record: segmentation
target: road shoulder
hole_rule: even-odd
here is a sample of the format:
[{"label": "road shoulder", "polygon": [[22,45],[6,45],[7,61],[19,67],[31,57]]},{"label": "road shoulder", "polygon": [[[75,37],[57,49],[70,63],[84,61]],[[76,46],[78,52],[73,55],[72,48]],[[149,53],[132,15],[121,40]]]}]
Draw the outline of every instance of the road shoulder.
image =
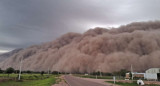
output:
[{"label": "road shoulder", "polygon": [[60,81],[57,81],[57,84],[51,85],[54,86],[69,86],[65,80],[64,77],[64,75],[61,75],[59,78]]}]

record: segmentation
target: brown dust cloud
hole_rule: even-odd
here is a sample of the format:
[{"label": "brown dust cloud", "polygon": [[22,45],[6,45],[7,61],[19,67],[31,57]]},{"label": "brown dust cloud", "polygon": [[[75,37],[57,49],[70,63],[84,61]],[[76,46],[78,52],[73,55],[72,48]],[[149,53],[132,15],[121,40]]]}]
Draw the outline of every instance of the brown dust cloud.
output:
[{"label": "brown dust cloud", "polygon": [[81,73],[101,71],[104,72],[111,72],[118,71],[122,69],[125,69],[130,70],[131,63],[134,71],[140,72],[144,71],[149,68],[154,67],[160,67],[160,21],[150,21],[148,22],[135,22],[127,25],[123,25],[118,28],[111,28],[111,29],[96,27],[98,28],[91,29],[82,34],[78,33],[74,33],[72,32],[65,34],[53,41],[49,42],[39,45],[34,45],[15,53],[8,58],[1,62],[0,63],[0,68],[5,69],[9,67],[12,67],[16,69],[19,69],[20,60],[23,56],[23,61],[22,70],[45,71],[49,69],[52,71],[56,71],[65,72],[75,73],[79,72]]}]

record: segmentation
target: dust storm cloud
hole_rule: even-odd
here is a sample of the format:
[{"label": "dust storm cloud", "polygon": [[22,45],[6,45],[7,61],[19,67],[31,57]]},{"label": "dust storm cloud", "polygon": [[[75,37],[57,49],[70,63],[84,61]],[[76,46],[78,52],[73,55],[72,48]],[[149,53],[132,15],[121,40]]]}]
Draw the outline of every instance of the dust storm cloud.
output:
[{"label": "dust storm cloud", "polygon": [[23,57],[23,70],[32,70],[39,71],[46,70],[46,72],[48,68],[53,71],[70,72],[74,73],[77,72],[82,72],[80,73],[89,72],[93,72],[98,71],[109,72],[118,71],[122,69],[126,69],[129,70],[132,63],[135,72],[136,71],[143,71],[151,67],[160,67],[160,63],[159,65],[160,59],[160,21],[150,21],[148,22],[136,22],[126,25],[124,25],[118,28],[114,28],[110,29],[97,27],[98,28],[91,29],[82,34],[76,33],[71,32],[63,35],[55,40],[51,42],[46,43],[39,45],[34,45],[18,52],[8,58],[0,63],[0,67],[4,69],[10,67],[10,66],[16,68],[14,69],[18,69],[21,57]]}]

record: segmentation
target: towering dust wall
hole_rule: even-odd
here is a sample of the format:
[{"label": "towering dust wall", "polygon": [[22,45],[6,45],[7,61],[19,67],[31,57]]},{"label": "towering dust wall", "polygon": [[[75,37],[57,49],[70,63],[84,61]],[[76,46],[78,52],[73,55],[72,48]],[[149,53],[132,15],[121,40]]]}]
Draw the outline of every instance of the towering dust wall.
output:
[{"label": "towering dust wall", "polygon": [[39,45],[34,45],[30,47],[20,51],[21,52],[16,53],[0,63],[0,67],[4,69],[9,67],[13,67],[17,69],[19,68],[19,63],[22,56],[23,58],[23,70],[34,70],[36,71],[47,70],[48,68],[53,71],[54,70],[64,72],[92,72],[102,70],[100,71],[106,72],[110,72],[117,71],[121,69],[130,69],[130,65],[132,64],[134,69],[134,71],[143,71],[149,68],[154,67],[160,67],[160,23],[159,21],[156,21],[152,22],[141,22],[133,23],[116,28],[109,29],[105,28],[99,28],[91,29],[86,32],[82,34],[76,33],[68,33],[55,40],[54,41]]}]

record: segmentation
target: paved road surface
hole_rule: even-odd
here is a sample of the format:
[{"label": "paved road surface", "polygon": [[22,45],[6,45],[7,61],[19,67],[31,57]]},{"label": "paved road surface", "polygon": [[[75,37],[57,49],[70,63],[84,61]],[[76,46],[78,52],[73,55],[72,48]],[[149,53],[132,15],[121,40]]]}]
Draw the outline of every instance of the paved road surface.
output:
[{"label": "paved road surface", "polygon": [[67,83],[71,86],[105,86],[107,85],[100,84],[98,83],[85,80],[84,80],[80,78],[69,75],[67,75],[64,77]]}]

